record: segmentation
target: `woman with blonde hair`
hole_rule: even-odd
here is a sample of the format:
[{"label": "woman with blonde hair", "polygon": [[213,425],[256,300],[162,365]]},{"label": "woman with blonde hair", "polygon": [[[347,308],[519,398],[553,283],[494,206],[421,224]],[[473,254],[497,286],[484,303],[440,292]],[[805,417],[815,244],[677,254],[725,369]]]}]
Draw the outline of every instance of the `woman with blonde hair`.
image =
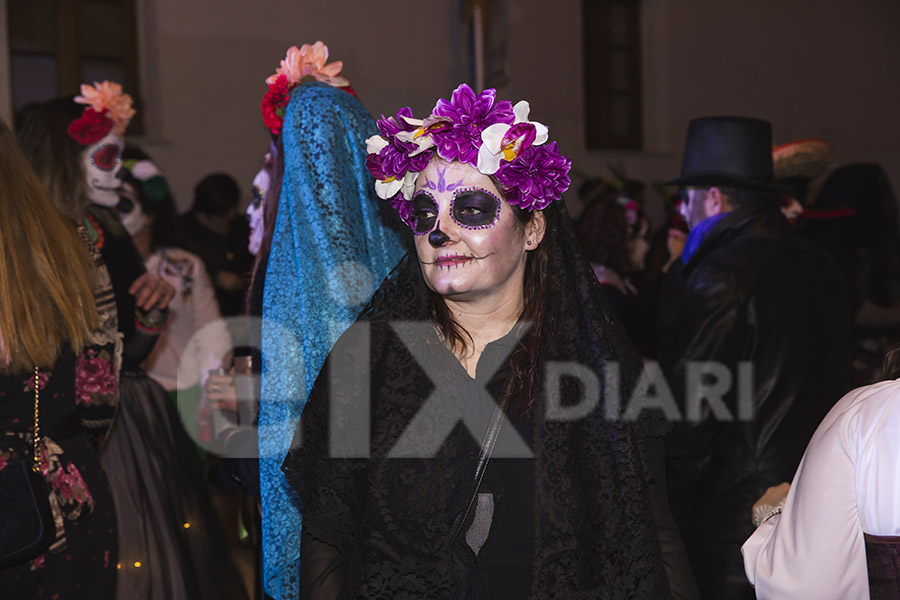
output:
[{"label": "woman with blonde hair", "polygon": [[[54,207],[6,124],[0,123],[0,279],[0,494],[16,498],[0,510],[0,589],[13,597],[105,598],[114,594],[117,556],[116,523],[112,497],[98,458],[99,448],[111,420],[116,397],[116,378],[112,363],[112,345],[98,347],[95,329],[99,326],[93,284],[98,281],[95,266],[75,228]],[[37,469],[41,476],[24,483],[30,470]],[[24,486],[35,493],[31,497],[17,493]],[[29,535],[44,530],[48,535]]]}]

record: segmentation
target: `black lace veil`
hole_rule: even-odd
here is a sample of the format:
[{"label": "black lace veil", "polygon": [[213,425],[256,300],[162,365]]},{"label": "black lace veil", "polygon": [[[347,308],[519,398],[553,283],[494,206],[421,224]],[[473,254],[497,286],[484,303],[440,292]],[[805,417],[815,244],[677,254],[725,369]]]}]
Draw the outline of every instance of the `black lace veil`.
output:
[{"label": "black lace veil", "polygon": [[[309,597],[453,597],[458,591],[448,550],[450,522],[469,500],[477,454],[445,465],[440,452],[431,459],[388,458],[387,454],[438,382],[430,381],[415,359],[423,353],[401,342],[392,323],[430,321],[427,290],[414,251],[406,255],[378,289],[356,325],[337,343],[315,385],[283,470],[304,501],[304,535],[325,543],[336,553],[338,569],[300,582],[306,590],[341,588],[344,595],[313,595]],[[533,379],[534,532],[532,594],[534,598],[660,598],[669,596],[651,506],[645,438],[663,435],[666,425],[659,413],[643,411],[636,419],[622,419],[642,372],[642,362],[603,297],[601,289],[577,243],[571,222],[561,201],[545,209],[548,268],[541,324],[525,335],[538,335]],[[334,409],[335,403],[352,405],[359,400],[335,392],[331,374],[341,355],[368,356],[369,367],[355,370],[360,381],[340,385],[345,390],[369,388],[370,403],[355,407],[369,417],[369,458],[333,458],[333,438],[341,439],[347,411]],[[559,397],[552,407],[547,398],[548,374],[558,381]],[[593,381],[600,387],[599,402],[584,398]],[[360,344],[359,331],[365,331],[366,341]]]}]

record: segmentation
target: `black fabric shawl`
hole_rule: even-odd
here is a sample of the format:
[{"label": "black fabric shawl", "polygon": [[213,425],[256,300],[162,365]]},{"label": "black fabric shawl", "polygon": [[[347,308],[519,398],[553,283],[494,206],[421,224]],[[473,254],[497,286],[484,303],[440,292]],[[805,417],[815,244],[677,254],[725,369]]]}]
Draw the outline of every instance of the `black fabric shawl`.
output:
[{"label": "black fabric shawl", "polygon": [[[477,454],[455,452],[452,435],[433,458],[386,458],[389,451],[440,382],[431,382],[416,360],[429,350],[406,348],[394,331],[396,322],[429,323],[428,293],[414,252],[409,253],[383,283],[354,327],[337,342],[316,382],[284,466],[287,478],[304,502],[304,534],[335,547],[341,556],[339,593],[340,598],[454,598],[464,593],[455,574],[449,541],[452,518],[463,510],[471,495]],[[662,435],[666,426],[659,414],[643,412],[637,421],[611,420],[604,416],[613,391],[603,384],[606,366],[617,364],[620,370],[621,405],[625,407],[643,365],[619,324],[615,321],[591,269],[579,249],[563,206],[547,208],[548,277],[543,318],[529,333],[541,336],[534,378],[534,460],[535,470],[533,598],[666,598],[669,594],[648,492],[649,474],[643,438]],[[569,421],[545,420],[544,376],[549,361],[577,362],[595,372],[603,385],[601,403],[586,417]],[[343,397],[330,386],[332,371],[340,368],[341,391],[370,382],[371,452],[370,458],[330,458],[329,439],[346,442],[349,423],[332,408],[338,405],[356,407],[356,411],[341,411],[341,415],[366,413],[358,397]],[[562,405],[578,403],[581,391],[572,380],[562,379]],[[369,371],[361,366],[366,353],[358,333],[369,328]],[[441,343],[433,333],[411,345]],[[356,370],[334,366],[339,363],[357,365]]]}]

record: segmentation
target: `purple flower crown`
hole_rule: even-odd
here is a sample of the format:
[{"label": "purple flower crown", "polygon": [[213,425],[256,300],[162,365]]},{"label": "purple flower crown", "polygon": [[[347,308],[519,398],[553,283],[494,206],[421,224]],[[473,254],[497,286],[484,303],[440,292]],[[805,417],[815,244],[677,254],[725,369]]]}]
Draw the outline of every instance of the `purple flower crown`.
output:
[{"label": "purple flower crown", "polygon": [[377,123],[379,134],[367,139],[367,166],[376,180],[375,189],[379,197],[391,200],[403,220],[411,225],[411,200],[418,175],[436,155],[444,160],[464,162],[478,169],[481,173],[494,176],[509,204],[527,210],[542,210],[560,198],[570,185],[569,171],[572,162],[560,154],[556,142],[547,143],[548,129],[544,124],[527,120],[530,106],[524,100],[514,106],[507,100],[495,100],[495,90],[489,89],[477,95],[467,84],[461,84],[453,93],[450,100],[439,99],[431,115],[424,120],[413,119],[410,108],[403,108],[393,117],[382,117]]}]

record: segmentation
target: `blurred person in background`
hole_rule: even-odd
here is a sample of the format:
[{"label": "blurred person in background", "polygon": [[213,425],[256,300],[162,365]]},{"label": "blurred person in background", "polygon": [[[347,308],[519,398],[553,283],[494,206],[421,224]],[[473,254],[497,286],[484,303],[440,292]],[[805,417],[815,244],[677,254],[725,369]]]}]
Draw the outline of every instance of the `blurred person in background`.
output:
[{"label": "blurred person in background", "polygon": [[183,249],[175,203],[165,178],[149,157],[138,148],[126,147],[123,156],[124,167],[120,176],[122,180],[118,210],[124,227],[132,237],[148,271],[168,282],[176,291],[169,305],[169,318],[150,354],[142,362],[143,369],[164,387],[176,403],[187,427],[192,434],[201,434],[202,442],[212,442],[209,431],[196,431],[200,390],[210,371],[223,367],[223,360],[231,350],[231,338],[220,313],[213,288],[202,260],[194,254]]},{"label": "blurred person in background", "polygon": [[896,196],[884,168],[874,163],[838,164],[827,140],[811,138],[787,143],[773,148],[775,178],[788,190],[781,196],[791,209],[798,231],[813,245],[825,251],[841,267],[854,311],[854,333],[852,381],[855,387],[881,380],[882,355],[898,337],[900,322],[900,234]]},{"label": "blurred person in background", "polygon": [[649,278],[644,276],[647,255],[650,248],[650,222],[640,206],[642,184],[621,178],[612,183],[600,180],[575,224],[576,231],[581,247],[590,261],[596,277],[601,284],[604,294],[642,356],[651,356],[656,346],[656,334],[655,330],[658,295],[657,277]]},{"label": "blurred person in background", "polygon": [[229,175],[224,173],[216,173],[205,176],[195,187],[193,207],[180,218],[185,248],[202,259],[213,285],[221,314],[227,316],[242,314],[247,287],[247,279],[253,263],[253,258],[248,249],[249,227],[246,218],[238,212],[241,196],[239,184]]},{"label": "blurred person in background", "polygon": [[783,481],[794,472],[811,435],[836,398],[848,390],[850,312],[842,276],[833,261],[804,241],[779,210],[771,156],[771,125],[766,121],[744,117],[695,118],[689,124],[680,176],[668,183],[681,188],[682,212],[690,228],[679,271],[668,274],[679,277],[680,286],[670,330],[663,334],[659,357],[679,412],[665,443],[670,497],[702,596],[724,600],[754,597],[743,568],[739,548],[751,532],[746,516],[765,488]]}]

